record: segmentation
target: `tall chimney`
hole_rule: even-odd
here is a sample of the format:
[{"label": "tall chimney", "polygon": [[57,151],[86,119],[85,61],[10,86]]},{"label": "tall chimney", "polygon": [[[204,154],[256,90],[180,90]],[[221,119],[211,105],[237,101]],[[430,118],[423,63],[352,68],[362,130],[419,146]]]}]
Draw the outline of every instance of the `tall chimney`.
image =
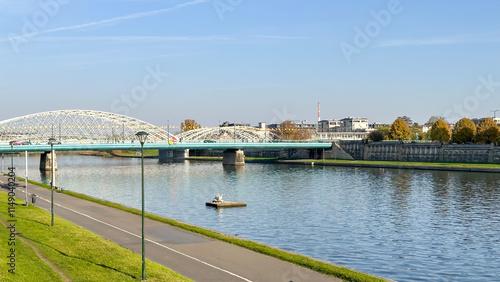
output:
[{"label": "tall chimney", "polygon": [[318,123],[320,120],[320,102],[318,102]]}]

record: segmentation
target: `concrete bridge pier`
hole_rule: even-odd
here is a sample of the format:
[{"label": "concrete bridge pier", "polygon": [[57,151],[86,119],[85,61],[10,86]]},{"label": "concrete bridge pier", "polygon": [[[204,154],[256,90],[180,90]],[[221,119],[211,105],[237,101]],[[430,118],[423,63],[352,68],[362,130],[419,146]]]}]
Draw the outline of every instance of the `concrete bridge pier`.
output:
[{"label": "concrete bridge pier", "polygon": [[309,149],[309,158],[312,159],[317,159],[315,160],[323,159],[324,157],[324,149]]},{"label": "concrete bridge pier", "polygon": [[[51,172],[52,170],[52,156],[50,151],[49,151],[41,154],[40,159],[40,165],[39,167],[40,171],[46,171]],[[54,152],[54,160],[55,170],[57,170],[57,161],[56,152]]]},{"label": "concrete bridge pier", "polygon": [[159,150],[159,160],[161,163],[170,162],[176,160],[184,160],[189,157],[189,149],[185,149],[187,150]]},{"label": "concrete bridge pier", "polygon": [[236,149],[228,149],[223,152],[223,165],[232,166],[244,166],[245,162],[245,158],[244,153],[242,150]]},{"label": "concrete bridge pier", "polygon": [[171,161],[173,161],[173,151],[171,150],[159,150],[159,159],[160,163],[165,163]]}]

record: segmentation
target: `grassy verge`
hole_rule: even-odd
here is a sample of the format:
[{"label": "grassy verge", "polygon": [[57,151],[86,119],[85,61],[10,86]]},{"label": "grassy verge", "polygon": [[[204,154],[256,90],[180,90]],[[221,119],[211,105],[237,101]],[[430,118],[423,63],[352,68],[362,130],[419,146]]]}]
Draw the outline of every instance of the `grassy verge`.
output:
[{"label": "grassy verge", "polygon": [[[50,267],[38,257],[33,249],[25,243],[20,240],[16,240],[15,246],[7,246],[7,238],[10,238],[10,231],[2,224],[0,227],[0,234],[1,238],[5,239],[5,245],[0,247],[0,262],[1,266],[0,275],[0,281],[64,281],[59,274]],[[10,260],[7,256],[9,256],[11,247],[15,249],[15,269],[13,274],[8,272],[11,268],[8,264]],[[4,196],[4,191],[1,194],[2,211],[0,216],[5,222],[7,208],[6,205],[7,202]],[[16,210],[22,207],[16,206]],[[22,203],[22,201],[18,201],[18,203]]]},{"label": "grassy verge", "polygon": [[[16,199],[17,206],[15,210],[16,232],[36,247],[42,256],[58,268],[72,281],[135,281],[141,279],[141,256],[129,250],[100,237],[61,218],[55,217],[55,226],[50,226],[50,216],[46,211],[32,206],[26,207],[19,206],[23,201]],[[60,275],[39,259],[32,248],[22,243],[20,239],[16,239],[16,274],[11,274],[6,271],[0,273],[0,281],[63,281]],[[147,260],[146,273],[149,281],[190,281],[169,269],[151,261]],[[7,217],[7,194],[1,190],[0,197],[1,212],[0,217],[5,221]],[[4,269],[7,265],[7,246],[0,248],[2,252],[0,260]],[[1,227],[3,238],[8,238],[9,234],[4,234],[7,229]]]},{"label": "grassy verge", "polygon": [[[386,280],[364,273],[360,272],[344,267],[334,265],[316,260],[312,258],[282,250],[252,241],[238,238],[223,234],[196,226],[174,220],[146,212],[145,217],[177,227],[182,229],[196,233],[215,239],[227,242],[260,253],[267,255],[286,261],[305,267],[309,268],[318,272],[340,278],[346,281],[386,281]],[[99,199],[86,195],[67,190],[62,193],[99,204],[117,209],[137,215],[141,215],[141,211],[137,209],[132,208],[108,201]],[[41,187],[50,188],[50,186],[41,184]],[[30,183],[38,185],[38,183],[31,181]]]},{"label": "grassy verge", "polygon": [[[112,153],[112,155],[120,157],[132,157],[137,158],[135,157],[140,157],[140,153],[138,156],[137,151],[133,150],[114,150],[110,153]],[[159,150],[155,149],[150,149],[152,150],[144,150],[144,157],[158,157],[159,155]]]}]

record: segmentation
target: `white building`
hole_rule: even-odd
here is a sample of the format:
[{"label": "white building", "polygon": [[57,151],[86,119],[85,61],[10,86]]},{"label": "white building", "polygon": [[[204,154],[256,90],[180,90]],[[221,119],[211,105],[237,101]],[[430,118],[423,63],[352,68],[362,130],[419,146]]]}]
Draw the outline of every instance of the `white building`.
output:
[{"label": "white building", "polygon": [[318,122],[318,132],[335,132],[336,130],[337,127],[338,129],[341,125],[341,124],[340,120],[322,120]]},{"label": "white building", "polygon": [[360,140],[364,139],[368,137],[369,132],[317,132],[317,134],[313,137],[320,140],[327,140],[331,141],[340,140]]},{"label": "white building", "polygon": [[369,127],[368,120],[367,118],[349,117],[341,120],[340,121],[340,129],[339,127],[337,131],[344,132],[362,132],[366,131]]}]

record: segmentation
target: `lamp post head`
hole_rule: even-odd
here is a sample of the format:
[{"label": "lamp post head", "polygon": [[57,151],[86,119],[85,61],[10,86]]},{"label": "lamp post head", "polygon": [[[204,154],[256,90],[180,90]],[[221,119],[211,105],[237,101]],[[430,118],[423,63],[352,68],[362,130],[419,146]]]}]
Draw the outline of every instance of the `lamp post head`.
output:
[{"label": "lamp post head", "polygon": [[135,134],[139,140],[142,146],[144,144],[146,140],[148,135],[150,135],[146,132],[144,131],[140,131]]},{"label": "lamp post head", "polygon": [[48,144],[52,145],[56,144],[56,139],[54,138],[50,138],[48,142]]}]

